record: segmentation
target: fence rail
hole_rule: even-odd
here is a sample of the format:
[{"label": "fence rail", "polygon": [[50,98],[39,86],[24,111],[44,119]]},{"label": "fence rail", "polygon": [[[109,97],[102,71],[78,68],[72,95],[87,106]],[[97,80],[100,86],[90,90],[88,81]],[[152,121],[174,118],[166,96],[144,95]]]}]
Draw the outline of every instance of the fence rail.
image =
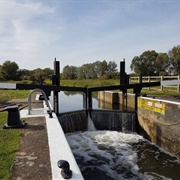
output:
[{"label": "fence rail", "polygon": [[[142,82],[156,82],[170,80],[180,80],[180,75],[178,76],[142,76]],[[180,86],[178,83],[177,85],[165,86],[160,86],[160,90],[168,89],[172,91],[175,91],[180,92]],[[139,76],[132,76],[131,78],[130,76],[129,82],[130,84],[139,83],[140,83],[141,79]],[[148,89],[154,89],[154,87],[148,87]]]}]

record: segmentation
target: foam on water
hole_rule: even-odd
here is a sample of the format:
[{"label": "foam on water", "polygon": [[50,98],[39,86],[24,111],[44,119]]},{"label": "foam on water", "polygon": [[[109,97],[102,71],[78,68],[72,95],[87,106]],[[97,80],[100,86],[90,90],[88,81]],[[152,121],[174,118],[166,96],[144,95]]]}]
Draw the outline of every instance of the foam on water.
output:
[{"label": "foam on water", "polygon": [[92,120],[88,112],[88,131],[95,131],[96,129]]},{"label": "foam on water", "polygon": [[[180,163],[178,159],[162,152],[155,146],[151,143],[146,140],[141,136],[136,134],[129,134],[113,131],[88,131],[80,133],[70,133],[66,135],[68,141],[75,157],[84,177],[86,180],[91,179],[95,180],[96,179],[100,180],[103,179],[113,180],[124,179],[136,179],[140,180],[145,179],[173,179],[171,175],[163,172],[163,167],[168,169],[173,167],[176,173],[178,168],[180,168]],[[160,159],[165,156],[164,155],[169,157],[165,157],[165,160]],[[159,170],[156,169],[159,168]]]}]

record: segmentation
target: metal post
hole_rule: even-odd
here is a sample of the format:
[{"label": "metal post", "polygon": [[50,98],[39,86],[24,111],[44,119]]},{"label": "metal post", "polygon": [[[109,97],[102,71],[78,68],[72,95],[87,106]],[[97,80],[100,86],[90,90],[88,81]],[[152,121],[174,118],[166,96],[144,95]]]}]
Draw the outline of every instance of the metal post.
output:
[{"label": "metal post", "polygon": [[124,80],[125,78],[124,79],[125,71],[125,60],[124,60],[120,62],[120,84],[125,84]]},{"label": "metal post", "polygon": [[92,90],[91,92],[88,88],[88,109],[91,110],[92,110]]},{"label": "metal post", "polygon": [[85,92],[83,92],[83,109],[87,110],[87,91]]},{"label": "metal post", "polygon": [[[55,76],[54,81],[54,85],[59,86],[60,86],[60,69],[59,62],[58,60],[57,62],[55,57],[54,66],[54,74]],[[59,92],[58,91],[54,91],[54,110],[56,114],[59,114],[59,99],[58,94]]]},{"label": "metal post", "polygon": [[[129,75],[126,74],[125,69],[125,59],[122,59],[124,60],[120,62],[120,85],[123,84],[129,84]],[[127,111],[127,88],[124,88],[122,92],[122,99],[123,97],[122,102],[122,111]]]}]

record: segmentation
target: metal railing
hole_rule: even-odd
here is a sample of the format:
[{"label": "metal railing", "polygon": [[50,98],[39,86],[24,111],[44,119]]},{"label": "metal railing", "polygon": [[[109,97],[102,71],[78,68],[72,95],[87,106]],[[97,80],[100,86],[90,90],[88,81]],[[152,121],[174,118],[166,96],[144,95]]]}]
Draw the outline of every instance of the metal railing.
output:
[{"label": "metal railing", "polygon": [[45,93],[42,89],[36,89],[32,90],[28,96],[28,115],[32,114],[31,113],[32,108],[31,103],[31,97],[32,93],[37,92],[41,92],[45,100],[46,104],[47,105],[49,109],[49,114],[51,118],[52,116],[52,110],[50,106],[49,102]]}]

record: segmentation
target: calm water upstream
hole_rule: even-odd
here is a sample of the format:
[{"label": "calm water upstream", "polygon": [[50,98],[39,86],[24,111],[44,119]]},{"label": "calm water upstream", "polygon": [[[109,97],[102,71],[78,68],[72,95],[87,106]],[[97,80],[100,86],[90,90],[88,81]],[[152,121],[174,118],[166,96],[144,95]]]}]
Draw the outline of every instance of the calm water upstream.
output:
[{"label": "calm water upstream", "polygon": [[[68,112],[72,111],[83,110],[83,98],[82,94],[81,94],[74,92],[60,92],[59,95],[59,112],[61,113]],[[93,99],[93,108],[98,109],[99,109],[98,105],[98,101],[94,98]],[[50,97],[50,100],[53,105],[52,101],[52,97]]]},{"label": "calm water upstream", "polygon": [[[86,180],[123,180],[127,179],[134,180],[170,180],[168,179],[176,180],[180,180],[180,160],[158,147],[153,144],[139,135],[134,133],[125,133],[114,131],[88,131],[82,132],[70,133],[66,134],[67,139],[83,175]],[[74,111],[83,109],[83,99],[82,95],[78,94],[72,95],[61,92],[60,95],[60,112]],[[93,99],[93,108],[98,110],[98,103],[96,99]]]}]

